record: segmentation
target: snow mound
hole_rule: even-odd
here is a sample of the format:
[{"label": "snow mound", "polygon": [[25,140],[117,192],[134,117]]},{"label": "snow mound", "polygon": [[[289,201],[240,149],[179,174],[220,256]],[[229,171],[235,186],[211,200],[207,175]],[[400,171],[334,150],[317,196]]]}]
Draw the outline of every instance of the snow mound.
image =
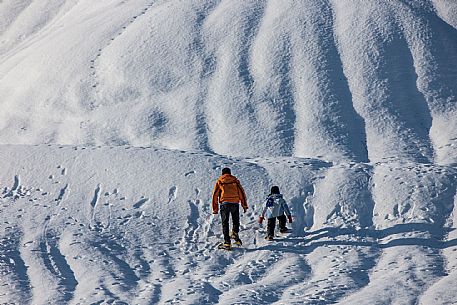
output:
[{"label": "snow mound", "polygon": [[249,1],[130,1],[40,1],[17,0],[2,3],[0,7],[0,98],[1,108],[0,143],[11,144],[60,143],[64,144],[158,146],[174,149],[197,150],[240,157],[273,156],[308,157],[361,162],[377,161],[394,156],[413,162],[452,164],[457,160],[456,64],[457,52],[456,5],[450,0],[420,1],[373,1],[357,0],[293,1],[289,0]]}]

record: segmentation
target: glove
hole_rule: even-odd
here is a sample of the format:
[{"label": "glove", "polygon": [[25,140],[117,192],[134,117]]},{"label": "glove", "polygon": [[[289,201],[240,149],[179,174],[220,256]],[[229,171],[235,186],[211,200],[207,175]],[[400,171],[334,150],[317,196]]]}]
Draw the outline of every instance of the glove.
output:
[{"label": "glove", "polygon": [[289,223],[292,223],[292,216],[290,215],[287,216],[288,218]]},{"label": "glove", "polygon": [[248,208],[249,207],[243,207],[243,212],[246,213],[246,212]]},{"label": "glove", "polygon": [[258,221],[260,225],[261,223],[262,225],[262,223],[264,219],[264,217],[262,216],[260,216]]}]

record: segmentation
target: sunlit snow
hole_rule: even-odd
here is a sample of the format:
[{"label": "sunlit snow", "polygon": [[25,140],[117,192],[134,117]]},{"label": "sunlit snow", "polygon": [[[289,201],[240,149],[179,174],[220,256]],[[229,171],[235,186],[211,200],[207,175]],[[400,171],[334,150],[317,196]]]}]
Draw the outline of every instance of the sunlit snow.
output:
[{"label": "sunlit snow", "polygon": [[[448,0],[53,0],[0,0],[0,304],[295,304],[457,304],[457,212],[457,1]],[[211,214],[211,191],[223,167],[230,167],[246,189],[249,208],[241,217],[241,246],[230,252],[215,249],[221,238],[220,218]],[[273,184],[279,186],[293,214],[292,233],[265,241],[265,226],[257,223],[266,196]]]}]

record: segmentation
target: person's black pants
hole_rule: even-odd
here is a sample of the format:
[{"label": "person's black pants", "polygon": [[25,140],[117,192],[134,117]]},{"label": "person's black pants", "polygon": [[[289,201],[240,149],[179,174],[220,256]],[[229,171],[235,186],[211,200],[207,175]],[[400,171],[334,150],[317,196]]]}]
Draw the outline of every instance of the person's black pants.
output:
[{"label": "person's black pants", "polygon": [[275,236],[274,233],[274,231],[276,223],[276,218],[278,219],[279,223],[280,230],[284,230],[286,229],[286,225],[287,219],[285,215],[282,215],[277,217],[271,218],[268,219],[267,228],[267,232],[268,236]]},{"label": "person's black pants", "polygon": [[235,203],[225,203],[220,206],[220,211],[222,222],[222,227],[224,238],[224,243],[231,243],[230,239],[229,220],[230,214],[232,218],[233,227],[232,225],[232,231],[238,234],[240,225],[240,219],[239,204]]}]

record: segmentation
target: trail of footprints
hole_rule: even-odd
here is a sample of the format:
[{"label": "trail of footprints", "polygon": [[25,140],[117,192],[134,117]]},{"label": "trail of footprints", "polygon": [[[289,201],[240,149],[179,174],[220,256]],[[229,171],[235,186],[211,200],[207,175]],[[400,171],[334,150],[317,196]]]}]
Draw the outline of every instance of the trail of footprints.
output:
[{"label": "trail of footprints", "polygon": [[[92,88],[97,89],[100,81],[96,72],[97,62],[103,52],[103,50],[109,47],[117,37],[121,36],[126,30],[128,26],[134,22],[140,17],[146,14],[152,7],[156,1],[153,1],[144,8],[142,10],[140,13],[134,16],[121,26],[115,37],[110,38],[108,42],[107,42],[103,48],[99,48],[95,58],[90,61],[90,65],[89,67],[91,71],[91,76],[93,77],[93,81]],[[94,104],[90,105],[95,108],[97,106]],[[86,127],[82,125],[81,128]],[[86,124],[84,122],[80,124]]]},{"label": "trail of footprints", "polygon": [[[207,240],[210,225],[209,221],[199,223],[207,217],[201,217],[201,213],[208,213],[203,208],[199,198],[200,190],[195,188],[195,198],[188,201],[190,210],[182,242],[184,254],[199,253],[201,257],[190,255],[182,267],[175,267],[170,255],[163,252],[162,259],[155,262],[160,274],[151,276],[151,262],[144,261],[138,264],[139,268],[130,266],[125,259],[127,251],[122,245],[115,241],[115,237],[108,234],[112,217],[111,204],[115,201],[119,202],[126,201],[117,188],[112,191],[105,191],[100,183],[94,189],[92,199],[89,204],[92,209],[93,228],[101,237],[92,244],[106,259],[119,274],[114,276],[115,282],[110,285],[122,285],[123,289],[132,290],[141,288],[146,295],[153,294],[160,295],[165,283],[173,280],[181,269],[181,275],[189,275],[194,273],[199,265],[199,260],[213,260],[215,253],[210,251],[213,245],[209,241],[201,247],[197,246],[204,240]],[[279,264],[281,255],[277,253],[265,259],[260,259],[254,254],[246,259],[243,264],[237,264],[236,260],[229,263],[222,261],[217,270],[211,270],[210,274],[200,274],[202,278],[221,277],[215,284],[194,285],[192,280],[186,291],[180,291],[174,301],[182,300],[186,294],[202,293],[209,289],[215,291],[214,295],[225,297],[224,291],[228,291],[234,286],[254,285],[260,282],[268,273],[269,266]],[[60,253],[55,232],[49,231],[44,233],[44,237],[39,245],[39,252],[43,261],[49,272],[59,279],[60,291],[60,297],[62,301],[70,301],[78,283],[65,256]],[[125,210],[124,216],[118,215],[116,219],[119,228],[126,225],[134,218],[139,218],[143,216],[141,209],[150,202],[148,198],[141,197],[132,204],[133,210]],[[279,296],[262,293],[255,293],[248,290],[241,293],[242,298],[253,302],[268,299],[279,299]],[[84,238],[85,224],[69,215],[66,224],[79,227],[74,236],[74,245]],[[27,189],[20,186],[20,177],[15,177],[13,187],[3,193],[14,196],[22,193],[24,198],[35,197],[32,192],[18,192]],[[169,189],[168,203],[172,204],[177,198],[178,187],[174,186]],[[106,285],[97,288],[105,294],[117,293],[115,288]],[[70,186],[66,183],[60,190],[57,197],[58,201],[64,200],[65,194]],[[60,184],[53,174],[49,176],[52,184]],[[294,287],[293,283],[303,281],[303,279],[292,279],[287,285]],[[39,189],[38,193],[44,197],[52,194]],[[150,278],[149,283],[141,286],[140,282],[145,278]],[[140,261],[143,254],[138,254],[135,260]],[[235,278],[231,274],[238,274]],[[194,280],[198,281],[198,275]]]},{"label": "trail of footprints", "polygon": [[[10,287],[6,289],[0,288],[0,301],[15,301],[21,302],[32,299],[32,284],[27,274],[27,268],[21,257],[19,247],[23,247],[39,256],[48,273],[57,279],[58,287],[55,298],[66,304],[71,300],[78,283],[70,264],[65,256],[59,250],[59,233],[53,230],[53,218],[68,209],[60,206],[71,187],[68,183],[62,183],[58,176],[67,176],[67,169],[59,165],[57,174],[48,175],[49,184],[57,186],[56,192],[46,191],[42,188],[24,187],[19,176],[15,176],[11,188],[4,186],[0,202],[3,208],[10,208],[15,205],[30,205],[27,209],[19,208],[15,217],[20,218],[24,217],[30,208],[44,208],[50,211],[43,224],[44,228],[41,239],[36,242],[32,240],[20,245],[19,240],[20,236],[16,233],[19,229],[9,225],[11,221],[3,220],[2,227],[6,230],[14,231],[15,239],[7,235],[0,240],[0,273],[4,275],[0,281],[1,287]],[[104,191],[102,185],[98,184],[94,190],[92,200],[88,203],[92,211],[93,229],[99,229],[108,230],[112,219],[111,205],[115,201],[125,202],[126,198],[122,196],[116,188],[111,192]],[[137,247],[135,259],[140,263],[132,269],[123,259],[117,257],[124,254],[111,251],[122,247],[111,240],[106,239],[97,244],[99,251],[106,254],[117,265],[121,275],[120,282],[138,280],[136,273],[145,276],[148,272],[149,267],[148,262],[142,261],[142,254]],[[80,244],[92,228],[84,224],[84,220],[79,220],[72,216],[67,216],[64,225],[70,227],[76,227],[73,234],[74,241],[70,245]],[[144,216],[141,210],[150,200],[142,196],[132,206],[134,213],[130,214],[127,209],[123,208],[125,216],[116,218],[120,227],[126,224],[131,217],[140,218]],[[155,226],[154,217],[145,221],[147,226]],[[99,214],[101,208],[106,210]],[[29,214],[33,215],[33,211]]]},{"label": "trail of footprints", "polygon": [[[255,248],[267,246],[263,252],[268,256],[259,256],[259,252],[251,251],[252,245],[247,241],[244,248],[232,253],[215,253],[212,242],[216,240],[212,233],[210,220],[204,214],[209,213],[208,208],[201,202],[199,189],[195,189],[194,198],[188,200],[189,212],[182,237],[177,249],[172,244],[159,246],[155,249],[138,244],[133,247],[133,260],[127,260],[131,253],[112,232],[118,232],[135,219],[141,219],[141,223],[152,228],[156,227],[156,218],[145,214],[144,210],[151,202],[148,197],[126,198],[119,189],[107,190],[102,184],[97,184],[93,190],[90,200],[86,203],[92,212],[92,227],[86,225],[84,221],[68,215],[65,225],[75,227],[72,245],[84,242],[88,236],[92,236],[93,246],[105,259],[99,263],[107,264],[107,268],[113,268],[113,282],[100,285],[97,289],[104,296],[120,294],[124,291],[138,291],[140,298],[162,302],[179,302],[194,295],[208,295],[204,292],[212,291],[209,302],[217,302],[231,299],[233,293],[239,289],[238,297],[248,302],[278,301],[282,298],[281,294],[268,292],[270,284],[272,290],[280,291],[291,300],[307,300],[315,304],[324,304],[337,301],[347,293],[362,288],[346,279],[352,271],[359,269],[364,273],[381,271],[371,266],[351,266],[343,264],[347,253],[343,248],[330,251],[337,251],[332,260],[326,274],[314,275],[306,256],[306,251],[293,259],[297,261],[292,265],[281,263],[284,259],[281,247],[287,247],[300,253],[304,245],[277,244],[279,248],[268,248],[268,243],[261,243]],[[1,204],[5,208],[23,200],[35,208],[45,207],[55,209],[47,221],[47,227],[36,247],[46,269],[58,280],[59,288],[58,292],[61,302],[67,302],[73,299],[78,281],[67,258],[60,252],[59,245],[58,232],[52,230],[52,216],[65,209],[64,203],[72,186],[64,181],[69,170],[59,165],[54,173],[48,176],[50,185],[56,186],[55,193],[38,188],[23,186],[19,174],[12,178],[11,187],[3,188]],[[0,241],[0,273],[9,275],[4,281],[0,280],[0,286],[13,288],[0,288],[0,300],[30,299],[32,286],[27,275],[27,269],[18,249],[22,246],[28,248],[34,244],[27,241],[21,246],[18,239],[7,236]],[[179,277],[187,278],[187,288],[178,290],[172,299],[163,300],[163,292]],[[283,276],[287,281],[280,283],[270,277],[268,271],[273,267],[283,269]],[[168,204],[173,204],[178,198],[178,186],[172,186],[168,193]],[[410,168],[420,174],[424,174],[431,170],[424,165],[420,168]],[[184,258],[170,253],[174,251],[180,251],[185,254]],[[17,217],[24,217],[25,209],[18,209]],[[184,176],[191,176],[196,171],[187,171]],[[4,220],[5,229],[14,230]],[[123,207],[116,210],[111,209],[115,204]],[[202,267],[202,261],[208,261],[207,267]],[[265,289],[259,293],[259,285]],[[442,171],[447,169],[435,169],[435,171]],[[365,256],[363,252],[357,255]]]}]

